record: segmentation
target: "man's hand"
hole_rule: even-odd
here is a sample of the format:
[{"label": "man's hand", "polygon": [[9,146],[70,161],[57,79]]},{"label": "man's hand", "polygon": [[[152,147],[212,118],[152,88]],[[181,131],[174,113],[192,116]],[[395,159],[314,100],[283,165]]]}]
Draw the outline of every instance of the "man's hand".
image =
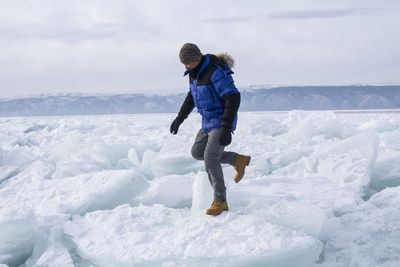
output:
[{"label": "man's hand", "polygon": [[230,128],[222,127],[220,136],[219,141],[222,146],[228,146],[231,142],[231,138],[232,140],[231,134],[232,132]]},{"label": "man's hand", "polygon": [[177,117],[172,123],[170,127],[170,133],[176,135],[178,131],[180,125],[181,125],[183,121],[184,120],[179,117]]}]

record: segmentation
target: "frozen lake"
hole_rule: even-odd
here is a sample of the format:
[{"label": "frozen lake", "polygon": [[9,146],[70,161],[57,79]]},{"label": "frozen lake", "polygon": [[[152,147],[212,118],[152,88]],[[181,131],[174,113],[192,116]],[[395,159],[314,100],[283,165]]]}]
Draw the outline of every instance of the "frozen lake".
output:
[{"label": "frozen lake", "polygon": [[190,149],[201,123],[200,115],[194,113],[182,124],[176,137],[169,134],[169,127],[176,114],[51,117],[0,118],[0,263],[13,266],[147,266],[400,266],[400,113],[395,110],[374,111],[256,112],[239,114],[238,126],[231,145],[226,149],[253,156],[242,182],[233,183],[234,168],[223,164],[230,210],[216,217],[204,215],[212,200],[212,194],[203,163],[191,158]]}]

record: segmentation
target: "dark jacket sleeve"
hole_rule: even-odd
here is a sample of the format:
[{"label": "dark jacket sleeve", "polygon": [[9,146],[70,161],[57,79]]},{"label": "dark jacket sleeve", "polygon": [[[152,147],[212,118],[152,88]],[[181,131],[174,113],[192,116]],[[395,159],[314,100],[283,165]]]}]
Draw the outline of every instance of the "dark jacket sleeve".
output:
[{"label": "dark jacket sleeve", "polygon": [[221,124],[224,128],[232,129],[235,118],[240,105],[240,99],[241,101],[240,93],[234,93],[236,94],[231,94],[226,96],[225,99],[224,111]]},{"label": "dark jacket sleeve", "polygon": [[179,111],[178,116],[182,121],[187,118],[189,114],[190,114],[194,107],[194,102],[193,97],[191,93],[192,92],[189,92],[186,97],[186,98]]}]

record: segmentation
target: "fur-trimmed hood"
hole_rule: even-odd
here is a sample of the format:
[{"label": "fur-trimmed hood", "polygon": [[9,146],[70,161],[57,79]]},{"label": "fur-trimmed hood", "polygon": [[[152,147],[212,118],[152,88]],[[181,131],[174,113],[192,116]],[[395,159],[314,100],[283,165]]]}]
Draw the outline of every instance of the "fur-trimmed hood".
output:
[{"label": "fur-trimmed hood", "polygon": [[226,63],[231,70],[235,65],[235,62],[233,58],[226,52],[225,53],[221,53],[216,55],[218,58]]}]

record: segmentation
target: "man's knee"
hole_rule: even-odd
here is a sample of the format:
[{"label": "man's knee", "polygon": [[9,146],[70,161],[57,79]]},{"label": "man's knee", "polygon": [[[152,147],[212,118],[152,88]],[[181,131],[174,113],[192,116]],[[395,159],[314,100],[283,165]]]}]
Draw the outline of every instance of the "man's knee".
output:
[{"label": "man's knee", "polygon": [[204,151],[200,151],[195,147],[193,146],[191,150],[191,154],[194,159],[199,160],[204,160]]}]

